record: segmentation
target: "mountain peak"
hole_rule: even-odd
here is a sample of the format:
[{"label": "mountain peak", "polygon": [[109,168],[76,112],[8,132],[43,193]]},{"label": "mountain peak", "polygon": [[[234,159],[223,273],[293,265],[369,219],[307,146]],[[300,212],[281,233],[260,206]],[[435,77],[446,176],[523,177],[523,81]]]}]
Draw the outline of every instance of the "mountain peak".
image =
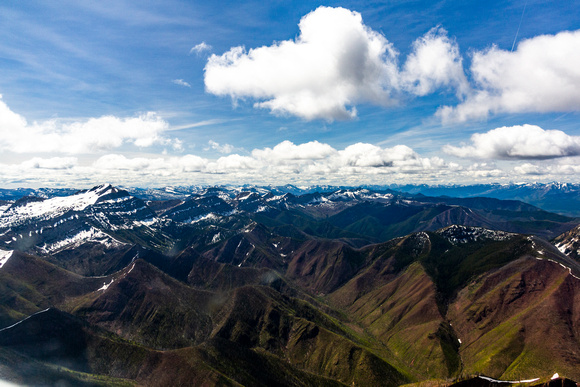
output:
[{"label": "mountain peak", "polygon": [[503,231],[492,230],[481,227],[474,227],[459,225],[452,225],[436,231],[453,244],[472,242],[484,239],[500,241],[508,239],[517,234],[515,234]]},{"label": "mountain peak", "polygon": [[102,196],[107,194],[120,192],[119,191],[116,187],[115,187],[110,184],[106,183],[108,184],[102,184],[95,186],[87,191],[87,192],[91,192],[97,194],[98,196]]}]

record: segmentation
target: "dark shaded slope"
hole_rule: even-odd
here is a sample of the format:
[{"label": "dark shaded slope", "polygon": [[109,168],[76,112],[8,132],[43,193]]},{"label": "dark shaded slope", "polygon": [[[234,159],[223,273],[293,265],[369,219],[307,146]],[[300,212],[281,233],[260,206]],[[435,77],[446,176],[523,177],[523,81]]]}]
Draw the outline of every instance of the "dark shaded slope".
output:
[{"label": "dark shaded slope", "polygon": [[365,263],[365,258],[364,254],[339,241],[316,240],[312,240],[305,243],[292,254],[292,259],[289,263],[285,273],[287,277],[297,283],[300,287],[316,294],[321,293],[327,293],[332,291],[352,277]]},{"label": "dark shaded slope", "polygon": [[378,385],[396,385],[408,380],[401,372],[360,343],[361,338],[333,318],[323,313],[307,302],[293,298],[284,297],[270,288],[258,287],[244,287],[236,290],[232,298],[218,315],[220,321],[215,330],[215,335],[246,348],[260,348],[278,356],[294,366],[316,374],[331,378],[347,384]]},{"label": "dark shaded slope", "polygon": [[328,220],[324,218],[320,219],[314,217],[308,214],[306,209],[296,208],[298,209],[280,210],[270,211],[266,213],[257,213],[252,216],[255,220],[269,227],[281,227],[285,225],[289,225],[297,229],[310,236],[333,239],[366,239],[368,244],[375,241],[361,234],[356,233],[334,225]]},{"label": "dark shaded slope", "polygon": [[45,259],[67,270],[86,276],[103,276],[108,275],[120,270],[126,266],[136,257],[142,249],[138,246],[127,244],[112,246],[96,242],[85,242],[80,245],[58,251]]},{"label": "dark shaded slope", "polygon": [[194,345],[208,338],[212,328],[212,324],[208,314],[213,295],[206,292],[195,290],[170,277],[143,261],[137,260],[106,288],[70,304],[73,312],[91,323],[103,327],[124,337],[156,349],[168,349]]},{"label": "dark shaded slope", "polygon": [[[408,380],[402,373],[367,347],[359,336],[306,300],[287,295],[301,293],[289,289],[282,279],[270,281],[269,286],[241,286],[229,291],[221,289],[217,292],[195,290],[183,283],[175,280],[145,262],[138,260],[104,290],[78,299],[68,304],[74,313],[92,323],[147,346],[159,349],[176,348],[200,345],[199,350],[211,353],[237,345],[236,353],[245,353],[251,358],[260,357],[276,367],[269,370],[249,368],[240,373],[236,371],[243,359],[233,359],[230,354],[227,360],[211,360],[221,374],[240,382],[238,374],[253,380],[261,381],[266,376],[301,374],[296,369],[303,369],[312,374],[304,380],[331,383],[327,378],[346,383],[384,380],[385,383],[393,385]],[[349,368],[337,367],[336,359],[351,357]],[[240,272],[251,270],[258,274],[261,269],[230,268]],[[288,386],[296,383],[295,378],[290,377]],[[368,370],[361,373],[359,366]],[[282,379],[278,383],[287,384]]]},{"label": "dark shaded slope", "polygon": [[0,270],[0,326],[4,327],[14,323],[38,311],[61,303],[70,297],[74,297],[89,293],[101,287],[104,280],[103,278],[87,278],[60,268],[38,257],[18,252],[14,252],[9,260]]},{"label": "dark shaded slope", "polygon": [[149,355],[148,351],[118,338],[106,331],[92,326],[81,319],[53,308],[37,313],[15,325],[0,331],[0,347],[15,351],[27,357],[76,371],[96,374],[117,375],[123,377],[137,376],[142,362]]}]

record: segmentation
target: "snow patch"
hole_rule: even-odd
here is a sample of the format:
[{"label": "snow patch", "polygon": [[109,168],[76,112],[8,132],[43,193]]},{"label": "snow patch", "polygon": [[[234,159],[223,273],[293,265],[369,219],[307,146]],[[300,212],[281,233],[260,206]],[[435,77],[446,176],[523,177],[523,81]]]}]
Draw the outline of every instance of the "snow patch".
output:
[{"label": "snow patch", "polygon": [[8,260],[12,257],[14,251],[12,250],[0,250],[0,268],[4,266]]},{"label": "snow patch", "polygon": [[194,218],[190,218],[182,223],[190,223],[192,224],[197,223],[203,221],[219,220],[220,216],[213,213],[208,213],[210,214],[202,215]]},{"label": "snow patch", "polygon": [[99,291],[103,291],[107,290],[109,286],[113,284],[114,280],[115,279],[111,279],[110,283],[109,284],[103,283],[103,286],[102,287],[97,290]]},{"label": "snow patch", "polygon": [[575,250],[579,255],[580,253],[580,248],[576,248],[579,246],[579,242],[577,237],[576,237],[557,243],[555,246],[559,251],[566,255]]},{"label": "snow patch", "polygon": [[499,380],[483,376],[479,375],[478,378],[483,379],[489,381],[493,383],[501,383],[512,384],[529,383],[534,382],[539,380],[541,378],[536,378],[523,380],[513,381],[507,381]]},{"label": "snow patch", "polygon": [[255,195],[253,195],[253,192],[243,192],[239,195],[238,200],[243,201],[245,201],[252,198],[253,199]]},{"label": "snow patch", "polygon": [[120,246],[126,244],[115,239],[109,235],[92,227],[87,230],[83,230],[72,236],[50,244],[45,244],[39,249],[45,253],[51,253],[66,247],[77,247],[86,242],[93,242],[102,244],[108,248]]},{"label": "snow patch", "polygon": [[11,202],[10,204],[2,205],[0,205],[0,214],[6,211],[11,205]]}]

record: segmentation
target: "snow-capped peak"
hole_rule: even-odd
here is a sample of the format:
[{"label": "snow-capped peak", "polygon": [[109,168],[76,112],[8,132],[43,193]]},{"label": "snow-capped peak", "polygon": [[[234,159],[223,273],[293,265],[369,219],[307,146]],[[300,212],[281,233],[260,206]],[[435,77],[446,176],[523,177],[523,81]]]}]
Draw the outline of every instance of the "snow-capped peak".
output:
[{"label": "snow-capped peak", "polygon": [[486,229],[481,227],[472,227],[460,225],[452,225],[437,231],[441,235],[453,244],[471,242],[483,239],[494,240],[499,241],[508,239],[515,235],[515,234],[503,231]]},{"label": "snow-capped peak", "polygon": [[107,194],[114,193],[118,192],[118,189],[117,189],[110,184],[102,184],[94,187],[89,190],[88,191],[88,192],[92,192],[98,195],[99,196],[103,196]]},{"label": "snow-capped peak", "polygon": [[40,201],[33,201],[29,202],[25,205],[12,207],[0,215],[0,226],[5,226],[4,224],[12,218],[22,219],[42,216],[49,213],[62,213],[70,210],[81,211],[91,205],[95,204],[99,198],[107,194],[117,192],[115,188],[109,185],[95,187],[87,191],[82,191],[74,195],[62,197],[56,197]]}]

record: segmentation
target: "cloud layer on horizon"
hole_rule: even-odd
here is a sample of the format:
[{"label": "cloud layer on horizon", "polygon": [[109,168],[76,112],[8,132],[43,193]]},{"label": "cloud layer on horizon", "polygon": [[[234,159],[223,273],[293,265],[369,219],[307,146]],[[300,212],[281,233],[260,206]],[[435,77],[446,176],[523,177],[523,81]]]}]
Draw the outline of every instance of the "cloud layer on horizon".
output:
[{"label": "cloud layer on horizon", "polygon": [[[128,157],[122,154],[105,154],[90,162],[82,162],[75,157],[38,157],[16,164],[0,164],[3,173],[0,177],[0,183],[4,186],[22,185],[31,182],[41,186],[52,186],[84,187],[105,181],[120,185],[135,185],[138,181],[140,186],[240,184],[321,184],[344,185],[407,183],[440,184],[445,181],[473,183],[511,181],[516,177],[549,180],[556,178],[565,179],[580,173],[580,156],[561,157],[539,162],[532,160],[538,156],[524,158],[524,163],[509,164],[500,166],[493,159],[466,165],[462,165],[436,157],[424,157],[405,145],[383,148],[369,143],[356,143],[340,149],[315,141],[300,144],[284,141],[273,147],[254,149],[248,155],[235,153],[212,159],[190,154],[175,156]],[[457,147],[462,151],[467,152],[474,150]],[[516,157],[513,162],[521,159]]]},{"label": "cloud layer on horizon", "polygon": [[364,143],[357,143],[340,150],[316,141],[296,145],[288,140],[270,148],[253,149],[249,155],[231,154],[214,159],[210,159],[190,154],[178,156],[143,157],[128,157],[122,154],[110,154],[102,155],[90,164],[84,164],[74,157],[35,158],[18,164],[1,164],[4,174],[0,178],[0,183],[8,183],[15,180],[28,178],[37,180],[60,179],[61,184],[70,181],[108,181],[120,184],[127,184],[135,180],[150,179],[157,184],[182,184],[189,179],[207,179],[224,183],[251,181],[266,184],[288,182],[310,182],[325,181],[337,184],[363,184],[370,181],[380,182],[382,178],[388,176],[393,179],[402,179],[406,176],[439,176],[460,168],[457,164],[452,163],[448,164],[438,157],[428,158],[422,157],[410,148],[403,145],[386,148]]},{"label": "cloud layer on horizon", "polygon": [[[370,143],[358,142],[339,149],[325,143],[314,141],[298,144],[285,140],[272,147],[256,148],[250,151],[211,140],[203,150],[217,153],[217,158],[212,159],[193,154],[167,155],[165,151],[137,157],[126,156],[122,145],[128,144],[141,148],[155,145],[172,146],[176,152],[183,152],[182,140],[166,137],[171,130],[168,123],[155,113],[129,118],[107,116],[80,121],[51,121],[29,124],[25,118],[13,112],[0,99],[0,150],[20,155],[17,160],[28,154],[34,156],[24,161],[8,163],[6,158],[0,162],[0,185],[24,184],[29,181],[38,183],[77,186],[86,182],[94,183],[109,181],[118,184],[134,184],[140,182],[145,185],[184,184],[191,179],[200,180],[205,184],[253,182],[263,184],[276,184],[288,182],[314,184],[318,182],[341,185],[378,184],[389,182],[431,182],[435,184],[444,181],[465,182],[498,181],[520,176],[526,178],[570,177],[580,172],[580,136],[571,136],[559,130],[546,130],[534,125],[503,127],[472,135],[470,144],[443,146],[444,153],[461,158],[480,160],[470,165],[447,161],[438,156],[424,157],[408,146],[401,144],[384,148]],[[496,165],[496,161],[513,165]]]},{"label": "cloud layer on horizon", "polygon": [[136,117],[121,118],[113,116],[105,116],[82,121],[64,122],[55,119],[29,124],[25,118],[11,110],[4,102],[0,99],[0,151],[7,151],[15,153],[33,153],[80,154],[95,153],[118,148],[125,144],[132,144],[140,148],[148,147],[158,144],[179,146],[179,142],[175,142],[167,138],[163,134],[169,127],[167,122],[153,112],[142,114]]},{"label": "cloud layer on horizon", "polygon": [[523,126],[502,127],[491,130],[485,133],[476,133],[471,136],[471,145],[467,145],[458,147],[449,145],[442,147],[445,153],[462,158],[485,159],[512,159],[519,160],[550,159],[576,156],[580,156],[580,136],[571,136],[559,130],[546,130],[534,125],[521,125]]}]

